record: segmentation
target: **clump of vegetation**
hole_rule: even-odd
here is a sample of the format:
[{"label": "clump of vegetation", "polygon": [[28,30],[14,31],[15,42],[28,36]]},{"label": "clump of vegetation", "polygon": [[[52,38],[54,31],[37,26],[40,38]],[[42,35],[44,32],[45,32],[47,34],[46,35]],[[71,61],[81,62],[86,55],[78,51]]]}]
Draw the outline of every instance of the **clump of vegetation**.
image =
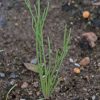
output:
[{"label": "clump of vegetation", "polygon": [[63,60],[67,54],[69,49],[70,35],[70,30],[69,30],[65,27],[64,33],[64,37],[63,46],[62,50],[58,50],[55,55],[56,56],[54,60],[54,65],[51,60],[52,59],[51,48],[51,43],[49,37],[48,38],[48,54],[49,58],[47,61],[46,57],[43,39],[43,30],[45,21],[48,14],[49,3],[48,5],[43,11],[43,12],[41,11],[40,0],[37,0],[36,3],[38,4],[34,5],[35,13],[33,16],[32,8],[30,0],[25,0],[26,6],[27,6],[32,17],[32,28],[34,32],[36,41],[36,56],[38,60],[38,71],[40,79],[41,89],[42,92],[44,96],[44,98],[46,98],[50,97],[54,90],[57,85],[57,84],[59,81],[59,70],[62,64]]}]

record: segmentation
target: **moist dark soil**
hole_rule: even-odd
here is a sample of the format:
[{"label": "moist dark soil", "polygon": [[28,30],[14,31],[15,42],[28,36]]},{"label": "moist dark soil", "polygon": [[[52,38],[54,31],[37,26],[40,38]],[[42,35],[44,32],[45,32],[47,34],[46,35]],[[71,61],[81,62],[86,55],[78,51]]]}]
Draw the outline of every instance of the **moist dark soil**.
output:
[{"label": "moist dark soil", "polygon": [[[60,72],[60,76],[62,80],[58,85],[51,97],[50,100],[100,100],[100,6],[95,6],[91,5],[91,2],[98,2],[98,0],[74,0],[72,1],[70,0],[41,0],[41,6],[43,9],[46,5],[48,1],[50,2],[50,5],[48,17],[47,17],[44,29],[44,41],[47,42],[47,38],[45,37],[49,36],[52,42],[52,46],[54,51],[62,46],[64,31],[64,27],[67,23],[68,28],[71,28],[71,38],[70,49],[68,54],[65,59]],[[38,100],[38,99],[43,97],[39,87],[39,77],[37,73],[27,70],[23,63],[30,63],[32,59],[36,58],[35,44],[34,33],[32,30],[31,23],[31,17],[25,5],[24,0],[0,0],[0,100],[5,100],[6,95],[10,88],[15,84],[17,84],[17,86],[13,89],[9,95],[9,96],[8,100]],[[98,39],[96,42],[96,46],[93,48],[89,48],[88,46],[84,45],[84,41],[81,40],[81,35],[85,32],[93,32],[97,35]],[[76,67],[76,66],[69,61],[70,58],[79,63],[80,60],[84,58],[85,57],[89,57],[90,59],[90,63],[81,70],[80,74],[75,74],[72,69]],[[91,14],[91,18],[87,19],[82,18],[82,13],[84,10],[88,10]],[[22,84],[26,82],[27,84],[26,88],[22,88]],[[32,4],[33,6],[36,0],[31,0]]]}]

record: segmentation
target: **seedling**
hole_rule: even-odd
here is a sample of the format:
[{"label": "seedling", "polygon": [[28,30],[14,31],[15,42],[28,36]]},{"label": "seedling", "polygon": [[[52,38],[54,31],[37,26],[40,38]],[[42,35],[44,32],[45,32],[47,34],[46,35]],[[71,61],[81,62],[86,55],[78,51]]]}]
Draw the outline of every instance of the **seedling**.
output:
[{"label": "seedling", "polygon": [[44,51],[45,50],[43,40],[43,30],[45,21],[48,14],[49,3],[47,6],[43,11],[43,12],[41,11],[40,0],[37,0],[36,5],[34,5],[35,13],[36,14],[33,14],[30,0],[25,0],[25,3],[28,8],[32,18],[32,28],[34,32],[35,36],[36,44],[36,56],[38,60],[38,71],[40,79],[41,89],[41,90],[43,94],[44,98],[46,98],[50,97],[53,92],[59,81],[59,71],[62,64],[63,60],[67,54],[69,49],[70,35],[70,30],[67,29],[65,25],[64,36],[63,46],[62,50],[57,50],[56,54],[54,55],[56,56],[54,60],[54,63],[52,63],[51,58],[52,60],[51,47],[51,43],[49,37],[48,37],[47,41],[48,39],[48,54],[49,58],[47,61],[46,56],[46,55]]}]

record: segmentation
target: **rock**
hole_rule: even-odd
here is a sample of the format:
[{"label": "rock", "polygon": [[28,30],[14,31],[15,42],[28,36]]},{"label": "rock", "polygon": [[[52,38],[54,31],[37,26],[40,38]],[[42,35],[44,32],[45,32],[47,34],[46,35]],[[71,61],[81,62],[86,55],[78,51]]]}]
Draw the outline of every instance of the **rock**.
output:
[{"label": "rock", "polygon": [[19,99],[22,100],[27,100],[25,99]]},{"label": "rock", "polygon": [[16,21],[15,26],[19,26],[19,25]]},{"label": "rock", "polygon": [[32,91],[28,91],[28,93],[30,96],[34,93]]},{"label": "rock", "polygon": [[55,90],[55,92],[59,93],[58,92],[60,91],[60,87],[56,87]]},{"label": "rock", "polygon": [[80,98],[79,97],[75,97],[71,100],[80,100]]},{"label": "rock", "polygon": [[37,58],[31,60],[31,64],[37,64]]},{"label": "rock", "polygon": [[88,19],[90,16],[90,12],[87,10],[83,11],[83,15],[82,13],[83,18]]},{"label": "rock", "polygon": [[28,83],[27,82],[23,82],[23,84],[21,86],[22,89],[24,89],[28,87]]},{"label": "rock", "polygon": [[92,100],[100,100],[98,96],[97,95],[93,95],[92,98]]},{"label": "rock", "polygon": [[77,67],[80,67],[80,64],[76,63],[73,64]]},{"label": "rock", "polygon": [[0,50],[0,53],[4,52],[4,50]]},{"label": "rock", "polygon": [[0,3],[0,7],[4,6],[3,5],[1,1]]},{"label": "rock", "polygon": [[96,6],[100,6],[100,2],[93,2],[92,5]]},{"label": "rock", "polygon": [[15,80],[13,78],[9,83],[11,84],[9,85],[14,85],[15,84]]},{"label": "rock", "polygon": [[13,72],[10,74],[10,78],[14,78],[12,79],[18,78],[18,74],[17,76],[15,72]]},{"label": "rock", "polygon": [[6,26],[7,22],[5,17],[1,16],[0,17],[0,28],[4,28]]},{"label": "rock", "polygon": [[37,91],[36,94],[38,97],[40,95],[40,91]]},{"label": "rock", "polygon": [[85,66],[89,64],[90,62],[90,58],[88,57],[86,57],[82,59],[79,64],[82,66]]},{"label": "rock", "polygon": [[94,94],[92,97],[92,100],[95,100],[96,98],[96,96]]},{"label": "rock", "polygon": [[1,72],[0,73],[0,77],[3,78],[5,77],[5,73]]},{"label": "rock", "polygon": [[39,83],[38,82],[34,82],[33,85],[35,88],[39,87]]},{"label": "rock", "polygon": [[82,38],[83,38],[88,41],[88,42],[91,47],[92,48],[96,46],[95,42],[97,41],[97,37],[95,33],[91,32],[86,32],[82,34]]},{"label": "rock", "polygon": [[79,74],[80,74],[80,69],[79,68],[75,68],[73,69],[74,73]]},{"label": "rock", "polygon": [[98,67],[100,67],[100,63],[98,63]]},{"label": "rock", "polygon": [[70,63],[74,63],[74,60],[71,58],[69,58]]}]

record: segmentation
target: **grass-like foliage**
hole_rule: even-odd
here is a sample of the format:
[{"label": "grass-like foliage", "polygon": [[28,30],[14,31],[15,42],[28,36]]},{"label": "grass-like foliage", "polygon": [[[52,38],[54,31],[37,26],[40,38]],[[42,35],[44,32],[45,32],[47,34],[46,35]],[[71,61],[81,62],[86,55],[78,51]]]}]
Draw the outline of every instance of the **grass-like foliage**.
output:
[{"label": "grass-like foliage", "polygon": [[48,14],[49,3],[48,6],[42,11],[41,12],[40,0],[36,0],[36,5],[34,5],[35,13],[36,14],[33,14],[32,9],[31,3],[30,0],[25,0],[26,6],[27,6],[32,17],[32,27],[35,34],[36,44],[36,54],[38,61],[38,70],[40,78],[41,90],[45,98],[46,98],[50,97],[54,90],[57,85],[57,84],[59,81],[59,70],[61,66],[64,59],[68,52],[70,39],[70,30],[68,30],[65,26],[64,34],[64,38],[62,50],[58,50],[55,55],[54,63],[52,63],[51,58],[52,60],[51,48],[51,44],[48,36],[48,54],[49,58],[47,61],[46,56],[46,55],[44,51],[43,34],[43,29],[46,18]]}]

